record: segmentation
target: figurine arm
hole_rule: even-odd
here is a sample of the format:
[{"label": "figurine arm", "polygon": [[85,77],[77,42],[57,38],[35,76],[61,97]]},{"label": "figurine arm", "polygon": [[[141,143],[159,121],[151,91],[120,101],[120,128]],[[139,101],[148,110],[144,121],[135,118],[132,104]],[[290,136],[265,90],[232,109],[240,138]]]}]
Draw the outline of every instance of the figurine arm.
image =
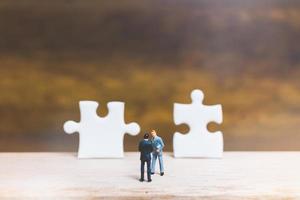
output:
[{"label": "figurine arm", "polygon": [[160,139],[161,147],[161,149],[163,149],[165,145],[162,139]]}]

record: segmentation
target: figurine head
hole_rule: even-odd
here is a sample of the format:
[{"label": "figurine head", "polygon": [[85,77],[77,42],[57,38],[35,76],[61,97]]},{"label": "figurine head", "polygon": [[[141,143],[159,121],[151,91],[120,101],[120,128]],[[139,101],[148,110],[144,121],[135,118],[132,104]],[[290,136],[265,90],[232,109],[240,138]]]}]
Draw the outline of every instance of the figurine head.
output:
[{"label": "figurine head", "polygon": [[157,135],[157,134],[155,130],[152,130],[151,133],[152,137],[158,136]]},{"label": "figurine head", "polygon": [[149,139],[149,134],[147,133],[144,134],[144,139]]}]

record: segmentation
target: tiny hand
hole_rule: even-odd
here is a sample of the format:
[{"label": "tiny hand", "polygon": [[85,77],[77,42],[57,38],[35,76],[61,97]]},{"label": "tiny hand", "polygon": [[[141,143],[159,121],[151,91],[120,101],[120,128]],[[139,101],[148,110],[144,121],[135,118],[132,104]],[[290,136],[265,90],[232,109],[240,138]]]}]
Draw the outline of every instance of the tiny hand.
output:
[{"label": "tiny hand", "polygon": [[155,151],[159,153],[161,151],[158,149]]}]

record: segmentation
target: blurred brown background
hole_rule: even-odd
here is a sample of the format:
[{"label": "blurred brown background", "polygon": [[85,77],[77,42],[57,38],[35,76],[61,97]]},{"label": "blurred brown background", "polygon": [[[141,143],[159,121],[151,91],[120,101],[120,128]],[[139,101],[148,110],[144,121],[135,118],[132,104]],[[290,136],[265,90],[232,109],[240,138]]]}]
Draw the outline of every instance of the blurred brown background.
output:
[{"label": "blurred brown background", "polygon": [[[176,128],[173,122],[172,111],[174,102],[189,103],[191,90],[197,88],[204,90],[206,104],[223,104],[224,121],[222,125],[209,124],[209,130],[223,130],[226,150],[300,150],[300,1],[274,0],[254,0],[250,1],[234,0],[221,1],[215,0],[161,0],[157,1],[133,0],[126,1],[32,0],[21,1],[15,0],[1,0],[0,6],[0,151],[77,151],[78,134],[68,135],[63,132],[62,127],[65,120],[79,120],[79,112],[78,101],[86,99],[100,101],[99,115],[103,116],[107,114],[106,102],[113,100],[126,101],[126,122],[137,121],[142,128],[142,132],[155,128],[166,141],[166,149],[172,151],[172,136],[176,130],[188,133],[188,126],[183,125]],[[135,137],[125,135],[125,150],[129,151],[136,150],[136,145],[142,134]]]}]

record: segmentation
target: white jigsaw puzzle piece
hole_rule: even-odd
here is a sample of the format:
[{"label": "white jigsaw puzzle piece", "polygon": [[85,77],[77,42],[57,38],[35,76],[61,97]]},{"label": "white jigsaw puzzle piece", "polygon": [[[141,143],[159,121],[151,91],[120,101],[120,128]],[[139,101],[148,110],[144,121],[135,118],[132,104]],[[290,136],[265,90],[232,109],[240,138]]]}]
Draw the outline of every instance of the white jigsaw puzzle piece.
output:
[{"label": "white jigsaw puzzle piece", "polygon": [[222,109],[221,105],[215,105],[211,106],[203,105],[203,101],[204,95],[201,90],[193,90],[191,94],[192,104],[184,104],[174,103],[174,112],[173,114],[175,125],[183,124],[187,124],[190,128],[189,133],[184,135],[176,131],[173,138],[174,157],[198,157],[217,158],[221,158],[223,153],[223,134],[219,131],[212,133],[207,130],[207,124],[211,122],[222,123]]},{"label": "white jigsaw puzzle piece", "polygon": [[123,147],[124,134],[127,133],[131,135],[136,135],[140,132],[140,128],[137,123],[133,123],[125,124],[124,119],[124,102],[110,102],[107,104],[108,108],[108,115],[105,117],[99,117],[97,114],[98,103],[94,101],[81,101],[79,102],[81,118],[79,123],[73,121],[69,121],[65,122],[64,127],[64,131],[69,134],[71,134],[75,132],[79,132],[79,143],[78,158],[118,158],[123,157],[124,152]]}]

